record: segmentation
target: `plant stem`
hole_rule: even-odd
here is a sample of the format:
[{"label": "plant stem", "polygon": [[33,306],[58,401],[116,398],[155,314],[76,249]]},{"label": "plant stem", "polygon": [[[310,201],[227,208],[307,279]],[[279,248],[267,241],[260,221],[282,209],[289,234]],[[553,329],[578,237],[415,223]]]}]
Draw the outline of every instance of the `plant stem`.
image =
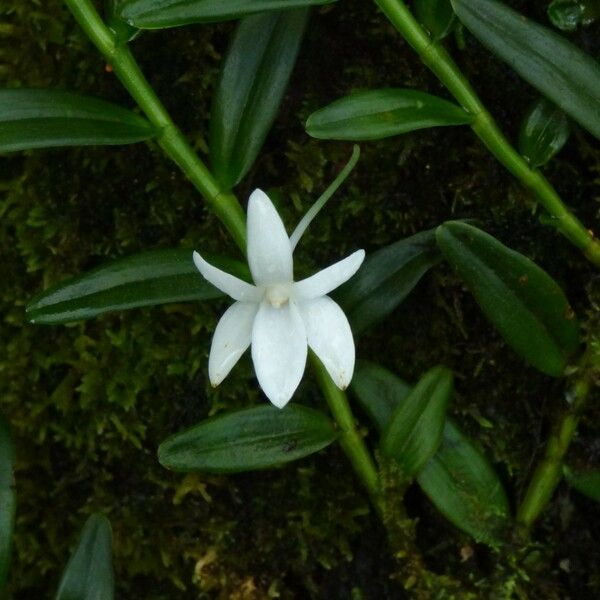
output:
[{"label": "plant stem", "polygon": [[[204,197],[210,207],[227,228],[242,251],[246,251],[246,233],[245,214],[234,194],[222,191],[216,179],[198,157],[172,119],[148,83],[128,48],[117,44],[115,36],[102,20],[90,0],[63,0],[88,36],[112,67],[115,73],[149,119],[160,132],[159,143],[164,150],[182,170]],[[353,417],[345,394],[336,387],[321,362],[313,355],[313,362],[318,381],[341,432],[341,444],[355,471],[378,509],[380,508],[378,492],[379,486],[377,470],[362,438],[356,430]]]},{"label": "plant stem", "polygon": [[532,193],[551,216],[555,227],[576,246],[581,249],[590,261],[600,267],[600,243],[567,208],[553,187],[539,171],[531,168],[525,159],[513,148],[479,98],[470,84],[443,46],[431,38],[414,17],[402,0],[374,0],[386,16],[409,44],[419,55],[427,67],[435,74],[467,112],[473,115],[471,127],[495,157]]},{"label": "plant stem", "polygon": [[331,412],[340,429],[340,444],[376,508],[381,512],[381,503],[379,479],[376,467],[361,436],[356,429],[355,422],[346,394],[335,385],[322,363],[311,350],[310,356],[316,375],[317,380],[329,406]]},{"label": "plant stem", "polygon": [[562,468],[564,459],[577,428],[581,412],[586,402],[592,383],[592,371],[584,366],[581,378],[576,381],[572,393],[572,403],[567,411],[556,425],[547,445],[544,456],[536,468],[524,497],[517,511],[517,522],[527,531],[537,519],[550,501],[555,490],[562,478]]},{"label": "plant stem", "polygon": [[159,143],[168,156],[176,163],[205,199],[209,206],[224,224],[241,250],[245,253],[245,218],[243,210],[235,196],[222,188],[214,177],[192,148],[183,134],[175,124],[143,74],[128,47],[117,42],[115,34],[106,26],[90,0],[63,0],[87,35],[104,57],[122,83],[156,129]]}]

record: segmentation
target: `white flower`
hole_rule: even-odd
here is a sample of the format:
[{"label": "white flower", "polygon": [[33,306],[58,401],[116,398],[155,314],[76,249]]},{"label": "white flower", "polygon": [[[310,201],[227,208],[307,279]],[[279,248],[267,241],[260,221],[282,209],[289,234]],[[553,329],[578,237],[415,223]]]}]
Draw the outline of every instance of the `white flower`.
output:
[{"label": "white flower", "polygon": [[224,313],[218,324],[212,342],[209,360],[209,378],[215,387],[225,378],[247,348],[252,344],[252,358],[258,380],[265,394],[273,404],[281,408],[288,403],[299,384],[305,368],[308,345],[317,354],[337,386],[344,390],[349,384],[353,374],[355,359],[354,341],[348,320],[339,306],[326,295],[352,277],[362,264],[365,255],[364,250],[358,250],[345,259],[299,282],[293,280],[293,248],[282,221],[266,193],[256,189],[249,199],[247,221],[247,255],[254,286],[209,264],[195,251],[193,255],[194,263],[204,278],[237,301]]}]

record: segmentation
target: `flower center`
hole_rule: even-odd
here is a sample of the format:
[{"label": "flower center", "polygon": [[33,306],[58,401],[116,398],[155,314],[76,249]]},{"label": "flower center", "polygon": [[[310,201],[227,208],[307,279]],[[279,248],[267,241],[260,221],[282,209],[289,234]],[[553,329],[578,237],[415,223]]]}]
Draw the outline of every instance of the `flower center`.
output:
[{"label": "flower center", "polygon": [[291,295],[291,286],[288,284],[273,284],[266,287],[265,299],[275,308],[280,308],[286,304],[289,300]]}]

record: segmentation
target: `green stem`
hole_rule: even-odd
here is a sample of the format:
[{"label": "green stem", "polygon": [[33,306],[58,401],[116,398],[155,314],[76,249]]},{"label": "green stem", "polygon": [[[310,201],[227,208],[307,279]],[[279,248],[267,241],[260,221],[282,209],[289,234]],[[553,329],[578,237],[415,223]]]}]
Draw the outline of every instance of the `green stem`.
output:
[{"label": "green stem", "polygon": [[331,412],[340,429],[340,444],[376,508],[381,512],[381,503],[379,479],[375,465],[361,435],[357,431],[354,418],[346,394],[337,387],[334,383],[321,362],[314,353],[310,352],[310,356],[317,380],[329,406]]},{"label": "green stem", "polygon": [[592,371],[583,367],[584,371],[583,375],[575,384],[572,396],[572,403],[567,412],[563,414],[560,420],[556,425],[547,445],[544,456],[536,468],[524,497],[517,511],[517,521],[526,531],[530,528],[549,503],[556,488],[562,479],[562,469],[564,459],[576,431],[582,409],[585,405],[591,387]]},{"label": "green stem", "polygon": [[127,46],[118,43],[115,34],[106,26],[90,0],[63,0],[89,38],[102,54],[124,86],[158,132],[158,142],[169,157],[176,163],[205,199],[209,206],[224,224],[241,250],[245,253],[245,218],[243,210],[234,195],[223,189],[194,151],[183,134],[175,124],[141,71],[135,59]]},{"label": "green stem", "polygon": [[[212,174],[197,156],[162,104],[145,78],[128,48],[117,43],[114,35],[101,19],[90,0],[63,0],[82,28],[103,55],[125,87],[160,133],[159,142],[161,146],[193,183],[215,213],[227,228],[242,251],[246,251],[246,234],[245,215],[235,195],[223,191]],[[318,381],[341,432],[341,444],[357,474],[378,509],[380,508],[378,492],[379,487],[377,470],[362,438],[356,430],[353,417],[345,394],[337,388],[318,359],[314,356],[313,360]]]},{"label": "green stem", "polygon": [[539,171],[531,168],[524,158],[513,148],[481,101],[472,87],[448,53],[441,45],[432,39],[414,17],[402,0],[374,0],[395,27],[409,44],[419,55],[425,64],[447,88],[464,109],[473,115],[472,129],[497,159],[532,193],[551,216],[555,227],[576,246],[581,249],[591,262],[600,267],[600,243],[567,208],[553,187]]}]

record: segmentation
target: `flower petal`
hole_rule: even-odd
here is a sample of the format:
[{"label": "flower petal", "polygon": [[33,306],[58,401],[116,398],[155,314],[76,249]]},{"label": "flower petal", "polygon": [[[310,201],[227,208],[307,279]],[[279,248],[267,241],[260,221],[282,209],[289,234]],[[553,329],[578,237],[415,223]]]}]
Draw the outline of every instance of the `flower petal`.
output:
[{"label": "flower petal", "polygon": [[276,308],[267,302],[262,302],[256,316],[252,333],[252,356],[258,381],[265,394],[274,405],[281,408],[287,404],[298,386],[304,372],[307,356],[307,343],[305,327],[296,304],[291,302],[280,308]]},{"label": "flower petal", "polygon": [[295,297],[299,300],[310,300],[324,296],[344,283],[352,277],[359,269],[365,257],[365,250],[358,250],[346,258],[320,271],[314,275],[295,284],[294,289]]},{"label": "flower petal", "polygon": [[209,378],[213,386],[219,385],[228,374],[251,343],[253,324],[259,305],[254,303],[235,302],[223,315],[218,324],[213,337],[209,359]]},{"label": "flower petal", "polygon": [[299,308],[305,324],[307,334],[308,344],[322,362],[335,383],[340,389],[346,389],[351,381],[354,369],[355,359],[355,348],[352,332],[347,318],[338,304],[328,297],[324,296],[307,302],[300,303]]},{"label": "flower petal", "polygon": [[247,217],[248,259],[254,282],[258,285],[288,282],[293,281],[293,265],[291,245],[283,223],[280,217],[268,196],[258,188],[251,195],[249,200]]},{"label": "flower petal", "polygon": [[200,256],[199,252],[193,252],[193,258],[195,265],[206,280],[213,285],[234,299],[239,301],[259,303],[264,293],[256,287],[242,280],[211,265]]}]

